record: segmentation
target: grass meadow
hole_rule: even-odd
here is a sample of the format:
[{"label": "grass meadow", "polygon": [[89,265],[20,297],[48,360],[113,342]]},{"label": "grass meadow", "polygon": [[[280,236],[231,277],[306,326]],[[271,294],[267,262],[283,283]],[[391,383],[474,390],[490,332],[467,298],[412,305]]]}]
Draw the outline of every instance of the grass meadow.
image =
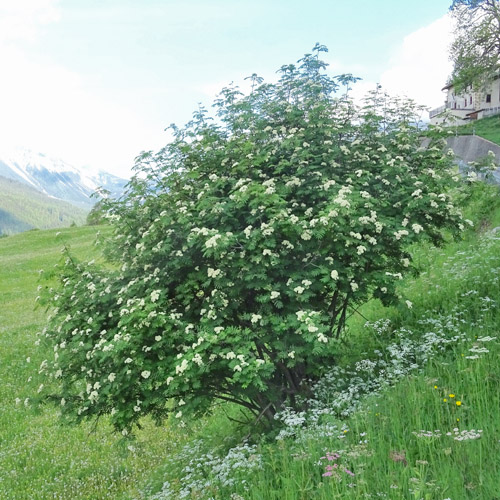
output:
[{"label": "grass meadow", "polygon": [[338,345],[338,363],[326,370],[304,412],[283,411],[279,428],[271,432],[248,421],[237,407],[217,404],[209,416],[181,427],[168,422],[158,429],[147,421],[131,440],[115,435],[104,420],[97,425],[61,425],[55,407],[34,408],[30,402],[39,387],[38,368],[47,354],[34,343],[47,318],[44,310],[35,306],[40,268],[47,270],[57,263],[63,242],[67,242],[81,259],[96,257],[95,227],[70,228],[59,231],[33,231],[0,239],[0,402],[0,499],[123,499],[318,500],[335,499],[500,500],[500,233],[491,230],[500,225],[499,195],[495,188],[483,187],[469,202],[467,215],[476,225],[461,240],[437,249],[423,244],[412,251],[421,275],[401,281],[401,305],[386,308],[373,300],[350,318],[348,334]]},{"label": "grass meadow", "polygon": [[0,353],[0,399],[2,407],[0,413],[0,498],[5,500],[16,499],[36,500],[49,499],[108,499],[133,498],[138,490],[138,485],[146,481],[152,466],[160,463],[169,452],[173,439],[177,440],[168,429],[147,428],[137,435],[134,452],[127,448],[132,445],[115,436],[104,421],[95,429],[91,426],[60,426],[57,416],[57,409],[51,408],[34,409],[29,401],[38,388],[37,372],[45,354],[35,347],[36,334],[44,325],[46,313],[42,308],[34,309],[40,269],[49,270],[58,262],[63,241],[69,243],[76,254],[82,258],[89,258],[97,252],[94,245],[96,230],[93,226],[60,230],[32,231],[0,239]]}]

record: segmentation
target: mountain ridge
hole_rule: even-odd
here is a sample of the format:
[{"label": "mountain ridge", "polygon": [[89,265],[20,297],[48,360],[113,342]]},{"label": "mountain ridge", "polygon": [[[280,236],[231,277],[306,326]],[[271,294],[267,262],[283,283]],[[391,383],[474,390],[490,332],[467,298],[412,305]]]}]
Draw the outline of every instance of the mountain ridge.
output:
[{"label": "mountain ridge", "polygon": [[27,149],[19,148],[10,152],[0,151],[0,176],[25,184],[50,197],[59,199],[88,210],[95,204],[96,200],[90,196],[100,188],[109,191],[111,197],[120,197],[128,180],[101,170],[93,171],[88,168],[79,168],[59,159],[55,159],[41,153],[37,153]]}]

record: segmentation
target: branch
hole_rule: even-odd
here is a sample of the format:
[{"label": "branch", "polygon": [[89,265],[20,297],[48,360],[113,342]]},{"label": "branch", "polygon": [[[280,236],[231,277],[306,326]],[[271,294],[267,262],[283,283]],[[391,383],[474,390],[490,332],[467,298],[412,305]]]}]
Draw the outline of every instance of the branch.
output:
[{"label": "branch", "polygon": [[337,340],[340,336],[340,333],[345,325],[347,308],[348,307],[349,297],[347,297],[345,301],[343,306],[341,316],[338,325],[336,336]]},{"label": "branch", "polygon": [[213,396],[219,399],[237,404],[245,407],[249,409],[254,414],[259,410],[258,406],[247,401],[232,397],[226,396],[220,394],[216,394]]}]

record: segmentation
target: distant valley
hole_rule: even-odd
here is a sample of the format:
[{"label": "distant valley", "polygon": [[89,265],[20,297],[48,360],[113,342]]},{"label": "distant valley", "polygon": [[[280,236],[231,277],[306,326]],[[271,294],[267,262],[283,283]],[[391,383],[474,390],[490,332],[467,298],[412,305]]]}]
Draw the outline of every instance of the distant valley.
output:
[{"label": "distant valley", "polygon": [[85,223],[88,210],[48,196],[25,184],[0,176],[0,235],[9,235],[32,229],[45,229],[69,226],[73,223],[79,225]]},{"label": "distant valley", "polygon": [[83,224],[89,211],[98,199],[90,196],[99,188],[107,190],[111,197],[119,197],[128,181],[103,171],[92,172],[82,168],[78,168],[61,160],[56,160],[42,154],[23,149],[20,149],[10,153],[0,152],[0,236],[13,234],[35,228],[42,229],[66,227],[73,223],[79,225]]}]

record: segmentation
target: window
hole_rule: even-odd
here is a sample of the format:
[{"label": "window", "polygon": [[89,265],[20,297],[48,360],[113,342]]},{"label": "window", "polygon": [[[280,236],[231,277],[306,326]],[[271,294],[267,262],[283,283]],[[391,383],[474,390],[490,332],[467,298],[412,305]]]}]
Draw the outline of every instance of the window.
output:
[{"label": "window", "polygon": [[486,103],[491,103],[491,94],[487,94],[486,97]]},{"label": "window", "polygon": [[470,97],[470,105],[472,105],[472,100],[473,102],[472,94]]}]

